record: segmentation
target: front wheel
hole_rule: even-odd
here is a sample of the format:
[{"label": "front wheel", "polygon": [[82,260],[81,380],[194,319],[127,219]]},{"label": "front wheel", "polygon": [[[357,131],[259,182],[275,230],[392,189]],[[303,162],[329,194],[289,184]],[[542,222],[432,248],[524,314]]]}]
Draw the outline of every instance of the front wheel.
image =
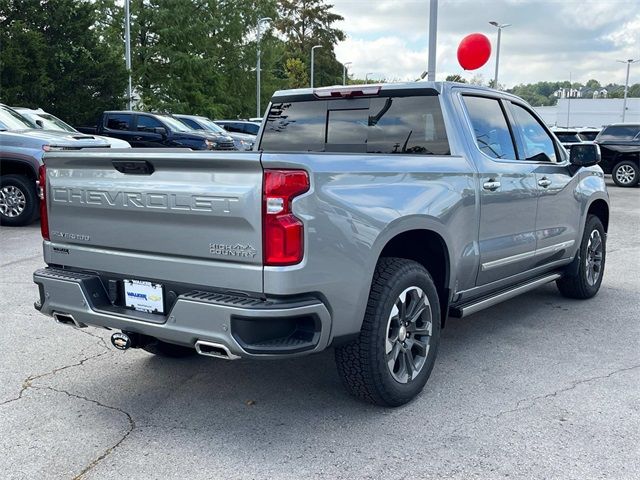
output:
[{"label": "front wheel", "polygon": [[615,184],[621,187],[632,187],[637,185],[640,180],[640,173],[637,162],[625,160],[627,161],[622,161],[615,165],[612,171],[612,178]]},{"label": "front wheel", "polygon": [[606,235],[602,223],[596,215],[588,215],[581,243],[572,264],[567,268],[568,273],[555,282],[562,295],[570,298],[587,299],[597,295],[603,279],[606,256]]},{"label": "front wheel", "polygon": [[7,226],[22,226],[30,224],[37,217],[38,209],[38,201],[35,182],[27,177],[22,175],[9,174],[0,176],[0,224]]},{"label": "front wheel", "polygon": [[433,369],[439,343],[441,321],[438,294],[434,283],[428,271],[417,262],[398,258],[382,258],[376,268],[360,335],[355,341],[337,348],[335,354],[338,371],[347,390],[356,397],[375,404],[394,407],[405,404],[421,392]]}]

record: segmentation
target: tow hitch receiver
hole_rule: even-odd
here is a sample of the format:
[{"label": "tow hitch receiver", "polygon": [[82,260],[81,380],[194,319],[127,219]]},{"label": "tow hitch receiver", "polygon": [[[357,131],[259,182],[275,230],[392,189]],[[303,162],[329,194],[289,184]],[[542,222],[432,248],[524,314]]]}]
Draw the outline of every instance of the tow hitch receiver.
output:
[{"label": "tow hitch receiver", "polygon": [[133,342],[130,336],[123,332],[118,332],[111,335],[111,342],[114,347],[120,350],[126,350],[132,347]]}]

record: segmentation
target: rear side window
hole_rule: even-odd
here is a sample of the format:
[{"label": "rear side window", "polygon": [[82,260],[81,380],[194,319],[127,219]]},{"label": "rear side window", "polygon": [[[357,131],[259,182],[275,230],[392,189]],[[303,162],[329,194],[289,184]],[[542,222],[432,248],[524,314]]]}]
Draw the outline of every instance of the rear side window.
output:
[{"label": "rear side window", "polygon": [[106,128],[113,130],[129,130],[130,121],[131,119],[131,115],[123,114],[108,114]]},{"label": "rear side window", "polygon": [[384,97],[337,100],[316,100],[273,104],[266,120],[261,146],[262,150],[277,151],[319,151],[397,154],[424,154],[449,155],[450,151],[440,104],[437,96],[416,96],[412,97]]},{"label": "rear side window", "polygon": [[630,141],[634,139],[640,132],[640,125],[619,125],[617,126],[610,126],[605,128],[598,136],[598,140],[607,141],[613,141],[617,140],[622,141]]},{"label": "rear side window", "polygon": [[502,108],[498,100],[484,97],[464,96],[464,102],[468,111],[478,147],[484,153],[490,157],[498,159],[516,159],[516,155],[512,137]]},{"label": "rear side window", "polygon": [[243,128],[243,133],[245,133],[255,135],[258,133],[260,126],[252,123],[246,123],[241,125],[242,130]]}]

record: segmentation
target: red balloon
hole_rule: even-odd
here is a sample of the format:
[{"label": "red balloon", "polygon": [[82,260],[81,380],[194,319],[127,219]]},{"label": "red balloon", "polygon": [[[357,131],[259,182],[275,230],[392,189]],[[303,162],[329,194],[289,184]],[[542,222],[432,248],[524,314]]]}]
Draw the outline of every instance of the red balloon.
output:
[{"label": "red balloon", "polygon": [[489,59],[491,52],[491,44],[489,40],[485,35],[478,33],[473,33],[463,38],[459,45],[457,52],[457,60],[464,70],[474,70],[483,66]]}]

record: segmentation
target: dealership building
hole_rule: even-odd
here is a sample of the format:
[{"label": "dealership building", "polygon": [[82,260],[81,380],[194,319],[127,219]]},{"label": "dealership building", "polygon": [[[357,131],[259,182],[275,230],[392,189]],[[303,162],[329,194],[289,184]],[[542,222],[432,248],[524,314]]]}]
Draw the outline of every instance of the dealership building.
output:
[{"label": "dealership building", "polygon": [[[623,99],[560,98],[555,106],[534,107],[548,126],[571,127],[600,127],[614,123],[622,123]],[[640,98],[627,98],[625,123],[640,123]]]}]

